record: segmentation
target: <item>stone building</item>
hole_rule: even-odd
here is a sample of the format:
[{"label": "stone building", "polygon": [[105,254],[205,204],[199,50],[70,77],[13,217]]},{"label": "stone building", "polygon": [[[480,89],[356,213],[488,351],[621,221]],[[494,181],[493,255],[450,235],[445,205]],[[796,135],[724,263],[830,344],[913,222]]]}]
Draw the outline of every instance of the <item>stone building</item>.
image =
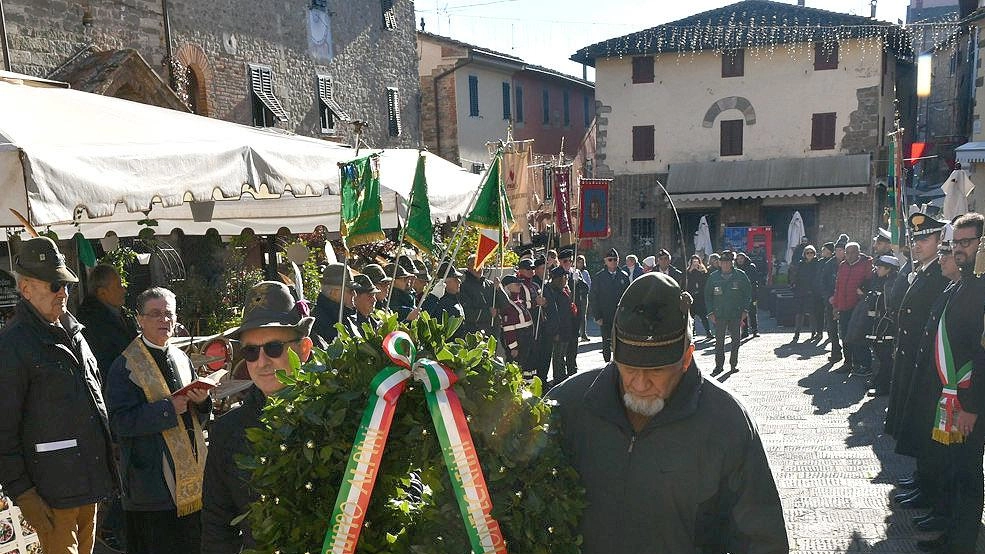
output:
[{"label": "stone building", "polygon": [[67,81],[75,88],[176,109],[243,124],[277,128],[291,132],[353,144],[356,119],[365,123],[363,141],[371,147],[415,147],[420,141],[419,98],[413,0],[285,0],[8,0],[4,1],[6,35],[12,71]]},{"label": "stone building", "polygon": [[897,98],[905,126],[912,102],[899,92],[912,90],[912,56],[909,41],[899,27],[865,18],[765,0],[748,0],[580,49],[571,59],[596,68],[597,135],[596,176],[614,178],[610,191],[611,237],[594,246],[601,251],[611,246],[645,257],[663,247],[684,255],[672,210],[657,181],[665,185],[681,213],[687,255],[693,250],[692,238],[701,217],[707,216],[715,249],[721,249],[728,227],[772,226],[774,257],[783,256],[791,214],[801,212],[809,239],[818,244],[845,232],[866,246],[884,214],[887,134],[893,130]]}]

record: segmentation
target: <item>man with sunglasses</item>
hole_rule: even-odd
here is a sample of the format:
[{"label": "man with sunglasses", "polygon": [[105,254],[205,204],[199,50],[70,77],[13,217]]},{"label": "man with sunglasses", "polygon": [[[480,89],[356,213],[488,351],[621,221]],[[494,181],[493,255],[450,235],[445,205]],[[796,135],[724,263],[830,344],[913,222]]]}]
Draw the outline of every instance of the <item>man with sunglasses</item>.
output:
[{"label": "man with sunglasses", "polygon": [[605,267],[592,278],[592,285],[589,295],[589,306],[593,313],[593,318],[599,326],[601,330],[603,359],[608,363],[611,359],[611,329],[617,306],[622,295],[630,283],[630,277],[624,271],[619,268],[619,254],[616,249],[611,248],[604,259]]},{"label": "man with sunglasses", "polygon": [[119,445],[123,485],[122,500],[126,525],[128,554],[163,554],[194,551],[200,543],[201,526],[200,515],[206,448],[203,429],[211,414],[212,402],[208,390],[194,389],[182,394],[174,394],[196,379],[195,369],[188,355],[170,343],[176,328],[176,297],[170,290],[154,286],[137,296],[138,320],[141,334],[130,343],[109,369],[106,386],[106,399],[112,429]]},{"label": "man with sunglasses", "polygon": [[95,358],[81,332],[83,327],[67,310],[68,289],[78,280],[51,239],[40,237],[22,242],[14,263],[20,300],[14,318],[0,334],[0,486],[20,509],[25,520],[37,531],[43,550],[49,554],[89,554],[93,550],[97,503],[110,495],[117,486],[112,459],[110,430]]},{"label": "man with sunglasses", "polygon": [[[246,429],[259,426],[261,413],[267,397],[286,387],[275,375],[280,370],[290,372],[289,351],[293,351],[303,363],[308,360],[314,344],[309,336],[315,319],[303,316],[287,285],[267,280],[254,286],[243,309],[243,324],[231,333],[230,338],[237,340],[253,385],[248,391],[242,405],[219,418],[210,429],[211,452],[206,464],[203,500],[201,554],[235,554],[246,548],[255,548],[248,519],[240,518],[257,498],[248,483],[249,474],[236,464],[236,458],[249,452]],[[231,523],[237,518],[242,519],[235,524]]]}]

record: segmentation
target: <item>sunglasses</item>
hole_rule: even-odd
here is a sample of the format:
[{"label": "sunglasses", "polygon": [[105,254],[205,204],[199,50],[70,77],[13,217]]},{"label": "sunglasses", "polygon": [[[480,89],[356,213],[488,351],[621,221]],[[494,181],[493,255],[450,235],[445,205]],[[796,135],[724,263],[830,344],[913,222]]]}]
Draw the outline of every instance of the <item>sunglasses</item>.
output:
[{"label": "sunglasses", "polygon": [[299,339],[288,341],[271,341],[261,345],[250,345],[244,346],[240,349],[244,359],[248,362],[254,362],[258,360],[262,349],[268,357],[274,359],[282,356],[286,345],[292,343],[299,342]]},{"label": "sunglasses", "polygon": [[609,257],[604,259],[606,260],[604,261],[609,262],[614,262],[619,260],[616,258]]},{"label": "sunglasses", "polygon": [[49,289],[51,293],[57,293],[64,289],[66,290],[66,293],[71,294],[72,290],[73,284],[68,282],[62,281],[49,282]]}]

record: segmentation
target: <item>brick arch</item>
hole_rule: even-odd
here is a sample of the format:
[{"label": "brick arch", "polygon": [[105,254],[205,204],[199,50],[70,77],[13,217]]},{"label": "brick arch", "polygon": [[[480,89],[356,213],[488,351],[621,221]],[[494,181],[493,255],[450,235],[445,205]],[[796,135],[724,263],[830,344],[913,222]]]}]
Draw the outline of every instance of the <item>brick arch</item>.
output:
[{"label": "brick arch", "polygon": [[212,68],[204,51],[201,47],[195,44],[185,43],[174,54],[176,60],[183,66],[193,72],[196,83],[194,94],[194,102],[199,115],[208,116],[214,112],[213,97],[210,90],[214,83]]},{"label": "brick arch", "polygon": [[747,125],[754,125],[756,122],[756,116],[754,108],[746,98],[735,96],[729,96],[721,99],[715,102],[707,111],[702,122],[702,126],[706,128],[712,128],[715,120],[722,112],[733,109],[736,109],[743,113],[744,118]]}]

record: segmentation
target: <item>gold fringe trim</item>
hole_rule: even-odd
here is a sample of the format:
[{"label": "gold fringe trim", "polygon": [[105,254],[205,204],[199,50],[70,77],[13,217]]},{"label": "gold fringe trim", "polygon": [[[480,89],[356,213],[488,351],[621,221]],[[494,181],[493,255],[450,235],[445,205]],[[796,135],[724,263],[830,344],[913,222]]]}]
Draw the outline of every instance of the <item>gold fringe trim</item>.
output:
[{"label": "gold fringe trim", "polygon": [[965,439],[964,435],[957,431],[948,432],[938,429],[934,429],[932,433],[932,439],[937,442],[946,445],[963,443]]}]

